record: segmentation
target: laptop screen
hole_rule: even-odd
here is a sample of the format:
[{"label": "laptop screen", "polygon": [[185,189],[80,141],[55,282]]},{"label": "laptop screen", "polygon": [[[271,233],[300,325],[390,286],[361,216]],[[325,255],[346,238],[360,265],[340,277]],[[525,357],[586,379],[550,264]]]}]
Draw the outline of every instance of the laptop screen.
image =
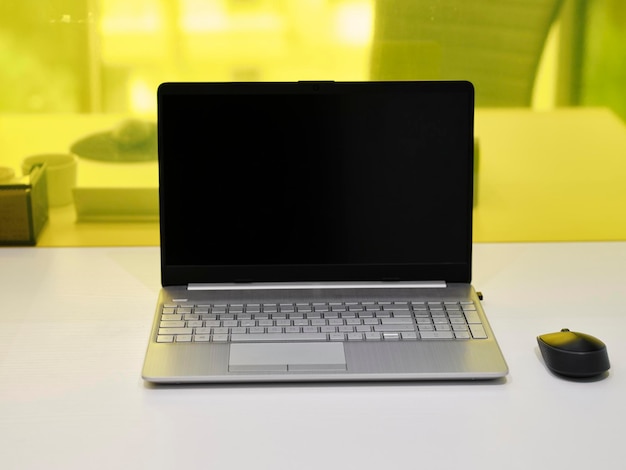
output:
[{"label": "laptop screen", "polygon": [[303,82],[299,83],[167,83],[158,88],[158,107],[161,245],[164,285],[204,282],[439,280],[462,282],[470,281],[473,150],[473,87],[467,82]]}]

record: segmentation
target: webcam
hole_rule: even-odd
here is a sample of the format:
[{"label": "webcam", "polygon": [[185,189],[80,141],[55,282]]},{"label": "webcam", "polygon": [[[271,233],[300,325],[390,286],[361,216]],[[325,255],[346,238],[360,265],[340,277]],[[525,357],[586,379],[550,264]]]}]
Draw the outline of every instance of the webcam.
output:
[{"label": "webcam", "polygon": [[306,84],[311,84],[311,89],[314,91],[320,91],[321,85],[323,83],[334,83],[334,81],[330,80],[326,80],[328,81],[299,81],[299,83]]}]

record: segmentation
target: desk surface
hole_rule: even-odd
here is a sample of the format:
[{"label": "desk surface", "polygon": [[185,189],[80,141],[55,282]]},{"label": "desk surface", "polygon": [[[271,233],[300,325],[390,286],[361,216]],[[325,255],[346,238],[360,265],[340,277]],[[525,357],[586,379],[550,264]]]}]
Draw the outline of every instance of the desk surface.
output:
[{"label": "desk surface", "polygon": [[[626,429],[626,301],[626,242],[554,244],[475,244],[474,285],[485,294],[484,306],[511,369],[505,381],[481,383],[391,383],[328,385],[173,386],[156,388],[141,381],[140,373],[159,285],[159,256],[157,248],[0,248],[0,453],[4,469],[140,468],[228,468],[308,469],[331,468],[469,468],[492,469],[566,468],[570,469],[623,468],[623,441]],[[587,382],[562,380],[548,373],[540,359],[535,336],[565,327],[593,334],[607,343],[613,369],[604,380]]]}]

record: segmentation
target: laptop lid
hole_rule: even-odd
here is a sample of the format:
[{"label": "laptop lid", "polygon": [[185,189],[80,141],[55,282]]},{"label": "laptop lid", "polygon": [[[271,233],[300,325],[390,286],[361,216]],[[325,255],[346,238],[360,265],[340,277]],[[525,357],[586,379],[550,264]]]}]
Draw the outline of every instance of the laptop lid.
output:
[{"label": "laptop lid", "polygon": [[422,281],[471,282],[473,131],[474,92],[470,82],[434,82],[169,83],[162,84],[158,91],[158,117],[162,285],[198,283],[379,281]]}]

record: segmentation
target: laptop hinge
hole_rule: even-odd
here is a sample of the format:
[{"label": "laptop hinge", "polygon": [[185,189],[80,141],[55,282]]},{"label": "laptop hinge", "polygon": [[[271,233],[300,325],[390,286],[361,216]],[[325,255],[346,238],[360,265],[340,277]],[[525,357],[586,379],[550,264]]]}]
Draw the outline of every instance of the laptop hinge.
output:
[{"label": "laptop hinge", "polygon": [[230,284],[192,283],[187,285],[187,290],[192,291],[217,290],[271,290],[281,289],[285,290],[300,289],[348,289],[397,288],[447,288],[446,281],[418,281],[414,282],[396,281],[391,282],[345,282],[323,283],[234,283]]}]

